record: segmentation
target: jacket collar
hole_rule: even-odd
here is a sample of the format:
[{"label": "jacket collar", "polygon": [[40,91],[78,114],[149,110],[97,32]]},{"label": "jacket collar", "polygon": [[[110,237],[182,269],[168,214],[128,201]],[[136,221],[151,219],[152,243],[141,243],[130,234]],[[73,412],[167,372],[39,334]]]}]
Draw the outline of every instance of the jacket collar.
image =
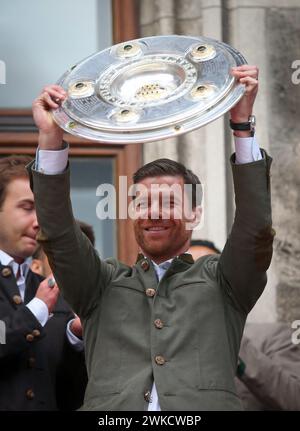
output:
[{"label": "jacket collar", "polygon": [[[187,253],[184,253],[180,255],[175,257],[174,257],[171,263],[166,271],[164,275],[164,278],[180,272],[184,272],[185,270],[189,269],[192,264],[194,264],[194,260],[191,254]],[[140,266],[145,270],[144,268],[149,268],[151,265],[154,270],[154,264],[150,259],[146,257],[141,253],[138,254],[136,265]],[[165,263],[166,262],[162,262],[161,264]]]},{"label": "jacket collar", "polygon": [[[194,260],[191,254],[187,253],[184,253],[180,255],[175,257],[173,260],[175,259],[179,259],[181,261],[189,264],[193,264],[194,262]],[[137,264],[141,261],[146,259],[150,260],[141,253],[138,253],[136,261],[136,265]]]}]

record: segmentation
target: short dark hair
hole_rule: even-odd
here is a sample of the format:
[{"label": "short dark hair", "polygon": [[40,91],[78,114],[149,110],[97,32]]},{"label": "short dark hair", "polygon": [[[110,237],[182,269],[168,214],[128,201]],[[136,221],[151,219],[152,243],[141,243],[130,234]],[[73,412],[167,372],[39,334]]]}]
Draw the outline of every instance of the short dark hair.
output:
[{"label": "short dark hair", "polygon": [[6,193],[7,185],[12,181],[19,178],[29,178],[28,171],[27,173],[26,167],[32,160],[31,156],[19,155],[11,156],[0,158],[0,209],[1,209],[6,197]]},{"label": "short dark hair", "polygon": [[[164,176],[168,175],[173,176],[180,176],[184,179],[184,184],[192,184],[192,208],[195,208],[197,204],[200,204],[202,200],[202,187],[197,187],[197,185],[201,185],[201,183],[197,175],[196,175],[190,170],[186,168],[183,164],[170,159],[165,158],[161,158],[146,164],[140,168],[134,173],[133,177],[133,181],[135,184],[140,182],[146,178],[158,176]],[[197,200],[197,191],[199,195]]]},{"label": "short dark hair", "polygon": [[79,226],[81,230],[88,238],[93,246],[95,246],[95,236],[94,231],[92,226],[82,221],[78,220],[76,220],[79,225]]},{"label": "short dark hair", "polygon": [[43,249],[41,245],[38,245],[37,249],[35,251],[32,256],[33,259],[41,259],[43,253]]},{"label": "short dark hair", "polygon": [[222,253],[221,252],[215,245],[214,242],[208,240],[204,240],[198,239],[200,240],[191,240],[190,246],[201,246],[206,247],[211,249],[218,254]]}]

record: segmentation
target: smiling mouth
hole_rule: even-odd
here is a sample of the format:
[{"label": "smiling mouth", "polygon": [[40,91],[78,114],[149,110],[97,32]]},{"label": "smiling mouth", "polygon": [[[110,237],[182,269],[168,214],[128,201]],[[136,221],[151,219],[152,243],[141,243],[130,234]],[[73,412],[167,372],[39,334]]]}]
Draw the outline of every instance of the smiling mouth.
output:
[{"label": "smiling mouth", "polygon": [[146,231],[155,232],[160,231],[164,231],[169,229],[169,227],[161,227],[155,226],[157,227],[153,227],[145,228]]}]

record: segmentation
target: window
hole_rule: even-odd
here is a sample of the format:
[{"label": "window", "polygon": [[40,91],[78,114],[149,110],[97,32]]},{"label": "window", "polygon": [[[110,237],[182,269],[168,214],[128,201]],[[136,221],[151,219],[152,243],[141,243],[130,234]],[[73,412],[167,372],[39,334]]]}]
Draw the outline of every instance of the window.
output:
[{"label": "window", "polygon": [[[34,156],[38,140],[38,136],[31,114],[31,103],[44,85],[54,82],[71,66],[94,52],[118,42],[138,37],[137,28],[137,16],[138,10],[136,0],[66,0],[62,2],[58,0],[13,0],[1,0],[0,59],[6,68],[6,85],[2,84],[0,75],[0,156],[12,154],[28,154]],[[133,173],[141,164],[141,149],[139,145],[117,145],[111,146],[66,135],[65,139],[70,143],[70,149],[73,187],[72,193],[75,216],[95,226],[97,246],[102,256],[114,255],[126,263],[133,263],[138,252],[130,220],[109,221],[107,226],[95,220],[95,204],[91,203],[87,211],[85,191],[95,197],[97,182],[108,179],[116,185],[119,175],[127,175],[129,184]],[[95,174],[96,187],[92,179]],[[89,170],[85,169],[89,162]],[[97,177],[100,171],[102,176]]]},{"label": "window", "polygon": [[40,0],[1,0],[0,50],[0,60],[6,64],[6,84],[0,86],[0,108],[31,108],[32,101],[46,84],[55,83],[63,73],[75,64],[86,57],[111,45],[113,40],[112,31],[112,13],[110,0]]},{"label": "window", "polygon": [[75,218],[85,222],[93,226],[96,241],[95,246],[101,257],[105,258],[112,257],[117,257],[116,252],[116,235],[115,220],[110,219],[100,220],[96,214],[96,209],[97,205],[101,199],[101,197],[96,196],[96,189],[101,184],[114,184],[113,168],[114,162],[112,157],[92,158],[70,157],[71,179],[71,199]]}]

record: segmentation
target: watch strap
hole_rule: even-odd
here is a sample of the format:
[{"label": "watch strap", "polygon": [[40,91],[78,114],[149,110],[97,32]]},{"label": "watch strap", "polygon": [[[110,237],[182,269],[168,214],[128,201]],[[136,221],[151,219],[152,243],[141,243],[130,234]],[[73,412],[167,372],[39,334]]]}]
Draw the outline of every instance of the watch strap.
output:
[{"label": "watch strap", "polygon": [[231,129],[241,131],[247,131],[251,130],[251,124],[248,120],[248,122],[236,123],[232,122],[232,120],[230,120],[230,125]]}]

